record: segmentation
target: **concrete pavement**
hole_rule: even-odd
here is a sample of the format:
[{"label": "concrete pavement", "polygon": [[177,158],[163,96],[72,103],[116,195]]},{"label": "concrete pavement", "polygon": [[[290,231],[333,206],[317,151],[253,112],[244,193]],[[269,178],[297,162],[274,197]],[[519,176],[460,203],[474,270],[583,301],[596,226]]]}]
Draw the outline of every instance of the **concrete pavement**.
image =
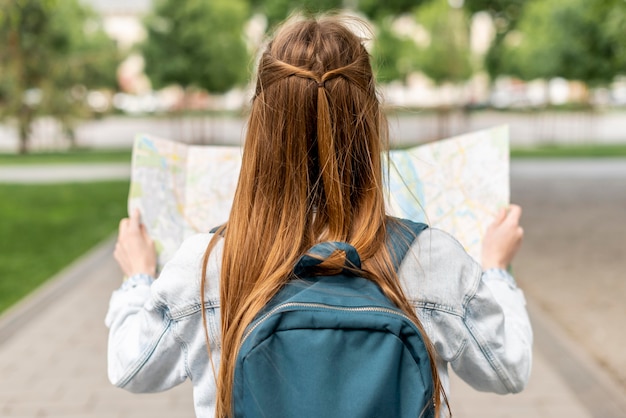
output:
[{"label": "concrete pavement", "polygon": [[103,322],[110,293],[119,283],[121,275],[112,257],[113,241],[109,240],[57,276],[41,291],[26,299],[0,318],[0,416],[5,418],[22,417],[74,417],[89,418],[190,417],[194,417],[191,388],[188,383],[175,390],[161,394],[135,395],[109,385],[106,375],[106,349],[107,331]]},{"label": "concrete pavement", "polygon": [[[616,383],[590,355],[592,351],[586,339],[573,340],[571,329],[564,332],[562,318],[554,322],[560,312],[566,312],[584,333],[594,333],[607,317],[604,312],[568,295],[567,288],[578,289],[581,299],[591,295],[591,289],[576,282],[576,286],[567,286],[577,273],[555,258],[556,252],[545,248],[545,243],[550,243],[550,235],[540,233],[546,227],[545,212],[566,220],[568,235],[558,233],[551,239],[561,255],[563,236],[580,243],[580,234],[573,226],[584,226],[603,217],[591,212],[593,219],[583,222],[575,208],[587,211],[601,204],[619,211],[623,188],[620,180],[626,172],[624,160],[600,164],[596,162],[545,164],[534,162],[513,162],[512,178],[526,180],[512,184],[516,197],[524,207],[529,241],[523,249],[517,271],[525,288],[535,332],[535,358],[531,380],[527,389],[522,394],[501,396],[476,392],[457,379],[452,380],[451,406],[455,417],[513,418],[520,417],[626,417],[625,395]],[[106,377],[106,329],[103,322],[110,293],[119,283],[120,274],[111,256],[113,242],[109,240],[66,269],[29,297],[0,317],[0,417],[169,417],[193,417],[190,383],[163,394],[135,395],[110,386]],[[94,167],[42,167],[24,182],[45,182],[54,175],[56,181],[128,178],[128,164],[116,174],[100,174],[94,177]],[[603,254],[623,248],[618,241],[608,245],[606,231],[600,230],[603,239],[594,239]],[[0,182],[17,182],[25,173],[5,174],[8,167],[1,166]],[[551,289],[549,278],[556,271],[563,271],[567,283],[556,282]],[[571,263],[572,247],[568,246],[561,261]],[[610,288],[616,300],[621,300],[619,290],[612,281]],[[607,369],[618,362],[610,356],[603,364]],[[588,319],[584,327],[576,311],[582,310]],[[600,190],[615,198],[598,200]],[[558,184],[546,183],[544,177],[556,178]],[[541,308],[555,306],[560,308],[547,313]],[[572,188],[582,182],[584,193]],[[541,286],[536,285],[530,278],[541,278]],[[585,226],[584,236],[595,237]],[[594,275],[586,272],[585,277],[599,277],[597,270]],[[613,212],[607,212],[606,219],[615,217]],[[550,224],[557,224],[559,219],[550,219]],[[570,207],[570,212],[563,212],[562,207]],[[541,258],[541,251],[546,253],[545,262]],[[576,259],[590,259],[577,254]],[[602,345],[610,348],[612,340]],[[565,200],[554,200],[561,194]],[[572,212],[573,219],[564,216]],[[620,223],[608,225],[614,229]]]},{"label": "concrete pavement", "polygon": [[[623,111],[577,112],[521,112],[507,111],[453,112],[446,115],[446,132],[441,132],[441,116],[433,112],[402,112],[388,115],[391,137],[394,144],[406,146],[501,125],[509,125],[512,145],[559,144],[616,144],[626,141],[626,119]],[[246,131],[246,117],[202,116],[180,118],[140,117],[117,115],[95,120],[82,121],[76,128],[77,145],[84,147],[113,148],[129,147],[138,133],[144,133],[186,142],[196,142],[203,139],[212,144],[241,144]],[[34,123],[29,144],[35,150],[64,149],[67,145],[61,126],[46,118],[41,118]],[[18,134],[15,127],[0,124],[0,152],[15,152],[18,148]]]},{"label": "concrete pavement", "polygon": [[0,165],[0,183],[40,184],[45,183],[55,183],[67,181],[76,182],[87,182],[101,180],[124,180],[130,178],[131,168],[129,163],[94,163],[88,164],[78,163],[76,164],[38,164],[16,165]]},{"label": "concrete pavement", "polygon": [[[0,416],[8,418],[21,417],[81,417],[85,418],[108,417],[193,417],[191,388],[189,383],[162,394],[137,395],[112,387],[106,378],[106,346],[107,332],[103,321],[111,291],[118,286],[121,274],[112,258],[113,239],[109,239],[55,277],[46,285],[5,314],[0,319]],[[457,379],[453,379],[451,404],[455,418],[478,417],[489,418],[566,417],[570,418],[623,417],[618,409],[602,415],[594,414],[553,364],[552,354],[544,349],[547,334],[554,334],[543,326],[537,335],[533,373],[528,389],[521,394],[504,396],[477,393]],[[534,324],[549,322],[541,312],[532,310]]]}]

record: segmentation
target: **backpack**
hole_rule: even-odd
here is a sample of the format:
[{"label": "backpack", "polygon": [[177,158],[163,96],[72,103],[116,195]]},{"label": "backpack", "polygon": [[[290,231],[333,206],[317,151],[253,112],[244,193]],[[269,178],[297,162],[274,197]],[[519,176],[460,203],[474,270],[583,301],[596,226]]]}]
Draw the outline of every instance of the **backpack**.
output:
[{"label": "backpack", "polygon": [[[371,280],[356,276],[345,269],[335,276],[312,276],[309,271],[338,249],[345,252],[347,262],[360,269],[360,258],[355,248],[345,242],[325,242],[316,245],[300,258],[294,269],[294,278],[274,297],[249,326],[243,336],[235,367],[233,397],[235,418],[277,417],[312,418],[433,417],[433,386],[429,357],[420,332],[404,313],[395,306]],[[414,239],[427,225],[400,219],[387,223],[388,235],[387,241],[396,271]]]}]

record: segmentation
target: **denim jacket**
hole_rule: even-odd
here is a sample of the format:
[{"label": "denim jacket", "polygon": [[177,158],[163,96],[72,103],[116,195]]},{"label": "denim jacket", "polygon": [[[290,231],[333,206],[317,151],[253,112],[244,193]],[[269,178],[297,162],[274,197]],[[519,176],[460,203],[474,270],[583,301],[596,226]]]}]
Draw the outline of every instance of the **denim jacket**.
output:
[{"label": "denim jacket", "polygon": [[[522,292],[508,273],[497,269],[482,272],[481,267],[468,255],[457,241],[445,232],[432,228],[420,233],[402,263],[398,273],[407,297],[413,304],[438,354],[438,368],[446,393],[449,387],[448,364],[464,380],[478,390],[500,393],[513,393],[521,391],[527,383],[531,367],[532,332]],[[212,234],[198,234],[186,240],[171,261],[167,263],[157,280],[144,276],[134,276],[112,294],[105,322],[110,329],[108,348],[108,374],[112,384],[133,392],[158,392],[174,387],[189,378],[193,384],[195,410],[197,417],[214,417],[216,390],[214,374],[207,352],[201,314],[199,292],[202,258]],[[215,368],[219,367],[220,335],[219,273],[222,243],[218,243],[210,257],[207,271],[206,312],[209,339]]]}]

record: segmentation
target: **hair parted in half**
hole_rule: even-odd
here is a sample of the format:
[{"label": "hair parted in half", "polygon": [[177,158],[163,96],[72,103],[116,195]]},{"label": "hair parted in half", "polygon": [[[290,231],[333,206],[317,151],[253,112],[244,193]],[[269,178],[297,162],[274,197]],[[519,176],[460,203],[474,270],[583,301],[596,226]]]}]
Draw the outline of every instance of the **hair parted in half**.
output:
[{"label": "hair parted in half", "polygon": [[[217,384],[216,416],[222,418],[232,416],[232,395],[235,363],[243,333],[258,313],[290,278],[294,266],[300,256],[315,244],[327,240],[348,242],[355,247],[363,261],[363,274],[378,284],[386,295],[409,316],[422,332],[430,355],[435,388],[434,405],[438,417],[442,399],[446,399],[437,372],[434,350],[412,306],[404,295],[385,244],[387,215],[385,209],[381,154],[387,150],[387,124],[381,111],[369,57],[362,40],[350,29],[350,25],[363,24],[355,19],[335,16],[292,19],[279,29],[260,58],[255,93],[251,107],[240,175],[228,221],[213,238],[205,252],[201,288],[204,295],[208,258],[217,241],[224,238],[220,277],[221,352]],[[340,271],[344,264],[343,253],[337,252],[321,265],[330,273]],[[209,345],[203,296],[203,320]]]}]

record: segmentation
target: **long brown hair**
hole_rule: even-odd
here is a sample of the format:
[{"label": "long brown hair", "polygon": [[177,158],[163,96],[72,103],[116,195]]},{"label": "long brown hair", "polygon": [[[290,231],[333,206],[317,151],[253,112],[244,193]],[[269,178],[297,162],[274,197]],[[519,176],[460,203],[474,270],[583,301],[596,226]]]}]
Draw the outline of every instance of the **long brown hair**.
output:
[{"label": "long brown hair", "polygon": [[[204,293],[208,257],[221,235],[224,241],[220,278],[221,352],[219,372],[217,379],[217,418],[232,416],[232,392],[236,359],[243,332],[262,308],[289,279],[296,260],[315,243],[328,240],[348,242],[356,248],[363,262],[363,269],[393,302],[408,315],[423,333],[430,355],[435,388],[434,400],[437,417],[445,395],[436,370],[435,353],[412,306],[404,295],[385,243],[387,217],[385,211],[381,155],[387,148],[387,125],[380,108],[369,58],[361,38],[355,35],[341,17],[327,17],[292,20],[278,31],[261,56],[243,153],[242,167],[229,220],[213,238],[205,254],[201,286]],[[331,269],[344,263],[336,257],[325,264]]]}]

